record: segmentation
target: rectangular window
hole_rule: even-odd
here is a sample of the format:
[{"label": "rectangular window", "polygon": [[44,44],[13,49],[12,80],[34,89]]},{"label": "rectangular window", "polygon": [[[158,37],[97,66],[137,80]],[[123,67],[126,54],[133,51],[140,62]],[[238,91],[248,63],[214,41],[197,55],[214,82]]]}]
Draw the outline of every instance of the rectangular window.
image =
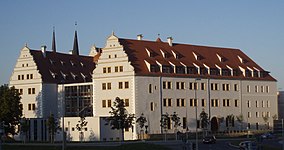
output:
[{"label": "rectangular window", "polygon": [[111,67],[107,67],[108,74],[109,73],[111,73]]},{"label": "rectangular window", "polygon": [[269,93],[269,86],[266,86],[266,93]]},{"label": "rectangular window", "polygon": [[169,80],[167,83],[167,89],[172,89],[172,84]]},{"label": "rectangular window", "polygon": [[128,89],[129,87],[129,82],[127,81],[123,84],[125,84],[125,89]]},{"label": "rectangular window", "polygon": [[176,82],[176,89],[180,89],[180,82]]},{"label": "rectangular window", "polygon": [[238,99],[235,99],[235,107],[238,107]]},{"label": "rectangular window", "polygon": [[250,108],[251,107],[251,103],[248,99],[247,103],[247,107]]},{"label": "rectangular window", "polygon": [[125,107],[129,107],[129,99],[125,99],[124,104],[125,102]]},{"label": "rectangular window", "polygon": [[219,84],[217,83],[211,83],[211,90],[216,90],[214,91],[219,90]]},{"label": "rectangular window", "polygon": [[103,73],[107,73],[107,71],[106,67],[103,67]]},{"label": "rectangular window", "polygon": [[153,111],[154,111],[154,103],[152,101],[150,104],[150,110]]},{"label": "rectangular window", "polygon": [[21,75],[18,75],[18,80],[21,80]]},{"label": "rectangular window", "polygon": [[182,121],[183,119],[182,124],[183,129],[186,129],[187,127],[187,121],[186,117],[183,117]]},{"label": "rectangular window", "polygon": [[251,118],[251,112],[248,112],[248,116],[246,117]]},{"label": "rectangular window", "polygon": [[258,90],[258,86],[255,86],[255,91],[257,94]]},{"label": "rectangular window", "polygon": [[120,72],[123,72],[123,66],[120,66],[119,69]]},{"label": "rectangular window", "polygon": [[105,108],[106,108],[106,100],[102,100],[102,107]]},{"label": "rectangular window", "polygon": [[181,89],[185,89],[185,82],[181,82]]},{"label": "rectangular window", "polygon": [[247,85],[247,93],[250,93],[250,87],[251,86]]},{"label": "rectangular window", "polygon": [[201,90],[206,90],[205,85],[205,83],[201,83]]},{"label": "rectangular window", "polygon": [[20,76],[22,77],[22,80],[24,80],[24,75]]},{"label": "rectangular window", "polygon": [[102,90],[106,90],[106,83],[102,83]]},{"label": "rectangular window", "polygon": [[33,105],[29,104],[28,105],[28,110],[29,110],[33,109],[30,107]]},{"label": "rectangular window", "polygon": [[259,107],[259,105],[258,101],[254,101],[256,102],[256,107]]},{"label": "rectangular window", "polygon": [[185,99],[181,99],[181,106],[184,107],[186,106],[185,101]]},{"label": "rectangular window", "polygon": [[238,84],[234,84],[234,91],[239,91],[239,87]]},{"label": "rectangular window", "polygon": [[176,99],[176,106],[179,107],[180,107],[180,99]]},{"label": "rectangular window", "polygon": [[123,82],[119,82],[119,89],[123,89]]},{"label": "rectangular window", "polygon": [[32,88],[32,94],[35,94],[35,88]]},{"label": "rectangular window", "polygon": [[262,101],[262,107],[265,107],[265,101]]},{"label": "rectangular window", "polygon": [[110,90],[111,88],[111,83],[107,83],[107,89]]},{"label": "rectangular window", "polygon": [[152,84],[149,84],[148,89],[149,93],[152,93]]},{"label": "rectangular window", "polygon": [[172,99],[168,99],[168,105],[169,107],[172,106]]},{"label": "rectangular window", "polygon": [[108,107],[111,107],[111,100],[108,100]]},{"label": "rectangular window", "polygon": [[30,74],[30,79],[33,79],[33,74]]},{"label": "rectangular window", "polygon": [[32,110],[35,110],[36,107],[35,104],[32,104]]},{"label": "rectangular window", "polygon": [[30,76],[29,75],[28,73],[26,78],[29,79]]},{"label": "rectangular window", "polygon": [[28,94],[29,94],[33,93],[31,92],[31,88],[28,88]]},{"label": "rectangular window", "polygon": [[167,99],[164,98],[163,101],[163,106],[166,107],[167,105]]},{"label": "rectangular window", "polygon": [[259,112],[256,112],[256,118],[260,117],[259,116]]},{"label": "rectangular window", "polygon": [[206,103],[205,99],[202,99],[201,101],[201,105],[202,107],[206,107]]},{"label": "rectangular window", "polygon": [[267,106],[269,109],[270,105],[270,101],[267,101]]},{"label": "rectangular window", "polygon": [[219,100],[217,99],[211,99],[211,106],[214,107],[219,107]]},{"label": "rectangular window", "polygon": [[163,81],[163,89],[166,89],[166,83],[167,82]]},{"label": "rectangular window", "polygon": [[115,72],[118,72],[118,66],[115,66]]}]

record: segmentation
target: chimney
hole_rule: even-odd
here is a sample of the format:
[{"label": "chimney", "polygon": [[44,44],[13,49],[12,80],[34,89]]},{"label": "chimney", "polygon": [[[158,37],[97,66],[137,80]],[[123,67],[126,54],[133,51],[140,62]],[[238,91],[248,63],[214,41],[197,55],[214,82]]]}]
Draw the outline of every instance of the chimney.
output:
[{"label": "chimney", "polygon": [[144,35],[141,34],[137,35],[137,40],[142,40],[143,36]]},{"label": "chimney", "polygon": [[44,57],[46,57],[46,50],[47,46],[46,45],[42,45],[44,46],[41,46],[41,50]]},{"label": "chimney", "polygon": [[173,38],[172,37],[168,37],[167,39],[169,46],[172,46],[173,45],[172,41],[173,43]]}]

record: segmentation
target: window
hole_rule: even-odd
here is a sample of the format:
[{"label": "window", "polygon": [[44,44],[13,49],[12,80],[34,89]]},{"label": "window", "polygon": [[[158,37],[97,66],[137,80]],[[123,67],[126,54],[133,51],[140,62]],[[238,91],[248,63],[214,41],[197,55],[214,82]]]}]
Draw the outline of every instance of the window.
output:
[{"label": "window", "polygon": [[18,75],[18,80],[21,80],[21,75]]},{"label": "window", "polygon": [[123,72],[123,66],[119,66],[119,71],[122,72]]},{"label": "window", "polygon": [[256,112],[256,118],[260,117],[259,116],[259,112]]},{"label": "window", "polygon": [[33,89],[29,88],[28,89],[28,94],[32,94],[32,91],[31,90]]},{"label": "window", "polygon": [[197,83],[195,82],[190,82],[189,85],[189,89],[192,90],[197,90]]},{"label": "window", "polygon": [[29,110],[33,109],[31,108],[31,104],[28,104],[28,110]]},{"label": "window", "polygon": [[206,107],[206,103],[205,99],[202,99],[201,101],[201,105],[202,107]]},{"label": "window", "polygon": [[185,105],[185,99],[176,99],[176,106],[179,107],[184,107]]},{"label": "window", "polygon": [[198,102],[197,99],[190,99],[190,104],[188,104],[192,107],[194,107],[198,106]]},{"label": "window", "polygon": [[238,99],[235,99],[235,107],[238,107]]},{"label": "window", "polygon": [[270,101],[267,101],[267,106],[269,109],[270,105]]},{"label": "window", "polygon": [[264,93],[264,86],[261,86],[261,93]]},{"label": "window", "polygon": [[251,103],[248,99],[247,103],[247,107],[250,108],[251,107]]},{"label": "window", "polygon": [[110,90],[111,88],[111,83],[107,83],[107,89]]},{"label": "window", "polygon": [[35,94],[35,88],[32,88],[32,94]]},{"label": "window", "polygon": [[21,75],[22,79],[23,81],[24,79],[24,75]]},{"label": "window", "polygon": [[152,84],[149,84],[148,89],[149,93],[150,93],[154,92],[152,90]]},{"label": "window", "polygon": [[23,95],[23,89],[19,89],[20,96],[21,95]]},{"label": "window", "polygon": [[103,67],[103,73],[107,73],[107,71],[106,67]]},{"label": "window", "polygon": [[265,107],[265,101],[262,101],[262,107]]},{"label": "window", "polygon": [[150,104],[150,110],[153,111],[154,111],[154,103],[152,101]]},{"label": "window", "polygon": [[183,129],[186,129],[187,127],[187,121],[186,117],[183,117],[183,120],[182,125]]},{"label": "window", "polygon": [[119,82],[119,89],[123,89],[123,82]]},{"label": "window", "polygon": [[250,91],[250,87],[251,86],[247,85],[247,90],[248,94]]},{"label": "window", "polygon": [[251,112],[248,112],[248,116],[246,117],[251,118]]},{"label": "window", "polygon": [[33,79],[33,74],[30,74],[30,79]]},{"label": "window", "polygon": [[27,74],[27,79],[29,79],[29,74]]},{"label": "window", "polygon": [[32,110],[35,110],[36,107],[35,104],[32,104]]},{"label": "window", "polygon": [[229,84],[222,84],[223,91],[229,91],[230,89],[230,88]]},{"label": "window", "polygon": [[171,107],[172,105],[172,99],[170,98],[164,98],[163,101],[163,106],[166,107]]},{"label": "window", "polygon": [[129,87],[129,82],[127,81],[123,84],[125,84],[125,89],[128,89]]},{"label": "window", "polygon": [[106,100],[102,100],[102,107],[105,108],[106,108]]},{"label": "window", "polygon": [[201,83],[201,90],[206,90],[205,85],[205,83]]},{"label": "window", "polygon": [[219,107],[219,100],[217,99],[211,99],[211,106],[214,107]]},{"label": "window", "polygon": [[239,87],[238,84],[234,84],[234,91],[239,91]]},{"label": "window", "polygon": [[255,86],[255,91],[257,94],[258,90],[258,86]]},{"label": "window", "polygon": [[223,99],[223,107],[229,107],[230,105],[230,100],[228,99]]},{"label": "window", "polygon": [[125,107],[129,107],[129,99],[125,99],[124,101]]},{"label": "window", "polygon": [[118,66],[115,66],[115,72],[118,72]]},{"label": "window", "polygon": [[163,89],[172,89],[172,83],[169,81],[163,81]]},{"label": "window", "polygon": [[219,84],[217,83],[211,83],[211,90],[219,90]]},{"label": "window", "polygon": [[111,67],[107,67],[108,74],[109,73],[111,73]]},{"label": "window", "polygon": [[256,102],[256,107],[259,107],[259,102],[258,101],[254,101]]},{"label": "window", "polygon": [[111,100],[108,100],[108,106],[106,107],[111,107]]},{"label": "window", "polygon": [[102,90],[106,90],[106,83],[102,83]]},{"label": "window", "polygon": [[269,93],[269,86],[266,86],[266,93]]},{"label": "window", "polygon": [[176,82],[176,89],[185,89],[185,83],[183,82]]}]

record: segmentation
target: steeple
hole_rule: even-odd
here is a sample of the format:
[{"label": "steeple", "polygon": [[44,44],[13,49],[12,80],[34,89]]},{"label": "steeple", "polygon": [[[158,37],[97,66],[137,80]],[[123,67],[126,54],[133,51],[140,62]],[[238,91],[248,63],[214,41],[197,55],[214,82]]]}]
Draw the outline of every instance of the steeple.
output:
[{"label": "steeple", "polygon": [[52,42],[52,51],[55,52],[56,52],[56,47],[55,34],[55,27],[53,27],[53,31]]},{"label": "steeple", "polygon": [[[75,34],[74,38],[73,49],[72,54],[75,55],[79,55],[79,48],[77,34],[77,30],[75,30]],[[77,22],[76,21],[75,26],[77,26]]]}]

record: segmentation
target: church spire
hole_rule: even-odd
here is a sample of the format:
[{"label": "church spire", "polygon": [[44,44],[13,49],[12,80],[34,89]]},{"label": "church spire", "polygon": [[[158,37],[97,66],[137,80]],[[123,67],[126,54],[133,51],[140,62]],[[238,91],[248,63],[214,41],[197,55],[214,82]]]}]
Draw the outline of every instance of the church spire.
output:
[{"label": "church spire", "polygon": [[[79,48],[77,34],[77,30],[75,30],[75,33],[73,46],[73,50],[72,54],[75,55],[79,55]],[[75,26],[77,26],[77,22],[75,22]]]},{"label": "church spire", "polygon": [[56,47],[55,34],[55,27],[53,27],[53,31],[52,42],[52,51],[55,52],[56,52]]}]

